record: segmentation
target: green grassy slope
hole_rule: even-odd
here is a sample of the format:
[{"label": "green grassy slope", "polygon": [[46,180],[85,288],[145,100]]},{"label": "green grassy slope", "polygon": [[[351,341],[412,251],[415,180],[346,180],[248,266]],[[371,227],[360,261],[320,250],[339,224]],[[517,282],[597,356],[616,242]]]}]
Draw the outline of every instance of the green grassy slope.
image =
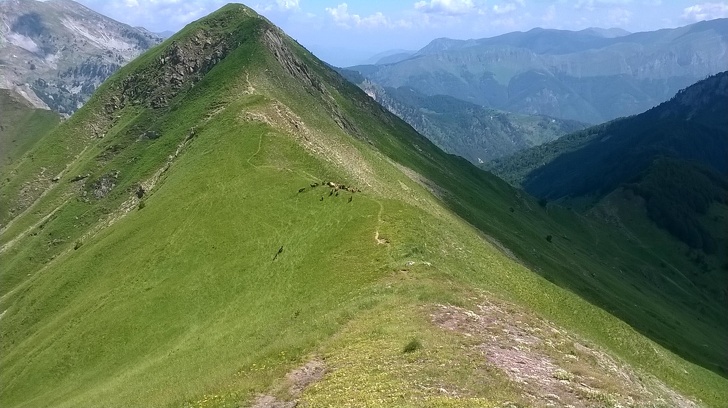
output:
[{"label": "green grassy slope", "polygon": [[0,118],[0,152],[0,168],[4,167],[24,154],[42,137],[60,122],[60,117],[55,113],[47,110],[34,108],[26,101],[10,90],[0,89],[0,110],[2,114]]},{"label": "green grassy slope", "polygon": [[[375,407],[396,404],[391,398],[399,395],[414,406],[496,406],[512,400],[528,404],[524,387],[490,365],[443,370],[442,364],[472,361],[455,337],[430,324],[428,311],[438,303],[473,308],[483,294],[518,304],[535,319],[546,319],[637,370],[647,384],[652,377],[709,406],[725,406],[725,379],[662,348],[607,312],[539,276],[501,251],[482,231],[490,234],[549,279],[611,307],[616,314],[632,315],[639,329],[694,360],[720,356],[720,343],[709,311],[700,315],[705,321],[691,319],[697,312],[669,302],[678,286],[631,288],[641,278],[623,274],[648,267],[655,259],[641,246],[619,242],[619,231],[583,222],[567,211],[548,212],[499,180],[456,157],[445,154],[245,7],[233,4],[191,26],[115,74],[85,107],[40,142],[1,185],[0,281],[0,406],[250,406],[257,395],[275,389],[292,369],[319,355],[333,370],[301,397],[310,404],[342,406],[354,399]],[[581,402],[592,407],[611,400],[606,391],[594,391]],[[324,180],[354,186],[355,192],[311,186]],[[405,355],[401,351],[414,336],[422,341],[422,350]],[[434,386],[455,387],[463,393],[443,395]],[[691,355],[685,349],[699,342],[709,346]],[[384,372],[376,364],[394,364],[402,371]],[[669,327],[675,324],[689,326],[689,336]],[[484,387],[468,378],[484,378],[492,387]],[[193,69],[184,74],[176,70],[179,64]],[[58,183],[49,182],[48,175],[61,175]]]}]

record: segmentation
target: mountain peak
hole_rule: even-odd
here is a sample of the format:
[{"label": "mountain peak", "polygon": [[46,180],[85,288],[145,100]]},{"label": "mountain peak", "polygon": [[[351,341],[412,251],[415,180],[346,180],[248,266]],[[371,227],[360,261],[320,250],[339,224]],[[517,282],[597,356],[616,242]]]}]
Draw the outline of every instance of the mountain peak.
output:
[{"label": "mountain peak", "polygon": [[613,38],[622,37],[631,34],[630,32],[620,28],[613,27],[608,29],[596,27],[590,27],[585,29],[580,31],[580,32],[604,38]]},{"label": "mountain peak", "polygon": [[246,5],[239,3],[228,3],[216,11],[205,17],[202,19],[213,19],[222,15],[226,15],[237,18],[241,17],[258,18],[265,19],[254,10]]},{"label": "mountain peak", "polygon": [[110,87],[116,90],[111,93],[116,97],[106,102],[107,111],[114,111],[128,104],[143,104],[155,108],[165,107],[182,89],[193,86],[232,51],[243,43],[259,38],[262,32],[270,31],[274,26],[267,20],[248,7],[240,4],[228,4],[210,15],[188,25],[169,39],[166,45],[139,59],[130,71],[125,70],[110,81]]}]

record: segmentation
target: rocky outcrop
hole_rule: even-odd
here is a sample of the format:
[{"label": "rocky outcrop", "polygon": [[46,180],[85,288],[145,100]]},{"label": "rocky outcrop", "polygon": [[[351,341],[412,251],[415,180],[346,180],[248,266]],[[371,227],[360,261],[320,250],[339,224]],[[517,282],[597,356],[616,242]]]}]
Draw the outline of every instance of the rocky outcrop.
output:
[{"label": "rocky outcrop", "polygon": [[[119,171],[113,171],[102,176],[97,180],[91,183],[90,187],[88,191],[94,198],[99,199],[104,198],[109,195],[114,188],[118,184],[118,180],[120,173]],[[88,195],[85,191],[84,196]]]},{"label": "rocky outcrop", "polygon": [[199,30],[193,35],[187,38],[173,42],[162,53],[153,64],[152,69],[136,73],[121,79],[119,99],[106,106],[107,112],[111,112],[129,103],[145,105],[152,108],[158,108],[168,106],[170,100],[176,96],[183,87],[196,83],[219,62],[226,57],[235,44],[228,38],[212,35],[203,30]]}]

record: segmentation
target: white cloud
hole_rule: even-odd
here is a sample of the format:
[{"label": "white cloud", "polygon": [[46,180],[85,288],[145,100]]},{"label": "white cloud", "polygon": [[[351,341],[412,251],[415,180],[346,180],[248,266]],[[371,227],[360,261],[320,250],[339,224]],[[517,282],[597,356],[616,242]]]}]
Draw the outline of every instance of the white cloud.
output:
[{"label": "white cloud", "polygon": [[596,8],[616,6],[619,5],[625,5],[629,4],[633,0],[578,0],[574,6],[575,9],[580,10],[594,11]]},{"label": "white cloud", "polygon": [[300,11],[300,4],[299,0],[268,0],[262,3],[255,4],[251,7],[259,11],[266,12],[277,11],[281,12],[294,11]]},{"label": "white cloud", "polygon": [[610,9],[607,14],[607,21],[610,26],[617,26],[622,27],[627,25],[631,20],[632,12],[628,10],[620,8],[616,8],[614,9]]},{"label": "white cloud", "polygon": [[493,6],[493,12],[496,14],[504,14],[509,13],[516,10],[516,5],[512,3],[505,3],[507,4],[499,5],[497,4]]},{"label": "white cloud", "polygon": [[352,18],[348,11],[348,3],[342,3],[335,8],[331,8],[327,7],[325,10],[332,18],[336,24],[344,26],[349,27],[349,23]]},{"label": "white cloud", "polygon": [[296,10],[300,9],[299,0],[276,0],[276,2],[279,8],[285,10]]},{"label": "white cloud", "polygon": [[79,0],[84,5],[100,13],[133,26],[143,26],[154,31],[160,31],[168,29],[177,29],[193,20],[203,17],[222,6],[227,0],[191,0],[187,1],[181,0]]},{"label": "white cloud", "polygon": [[723,18],[728,17],[728,3],[701,3],[703,4],[698,4],[688,7],[683,10],[682,18],[686,20],[695,21],[709,20],[719,18]]},{"label": "white cloud", "polygon": [[547,8],[545,13],[542,18],[542,21],[549,23],[555,20],[556,16],[556,9],[555,5],[552,4]]},{"label": "white cloud", "polygon": [[482,8],[474,3],[473,0],[432,0],[426,1],[422,0],[414,4],[414,9],[428,13],[439,14],[450,16],[454,16],[478,12],[483,12]]},{"label": "white cloud", "polygon": [[497,15],[510,13],[521,7],[525,6],[524,0],[515,0],[515,1],[503,3],[504,4],[497,4],[493,5],[492,10]]},{"label": "white cloud", "polygon": [[390,27],[397,26],[406,27],[407,23],[402,20],[396,23],[392,23],[383,13],[379,12],[363,17],[357,14],[350,13],[348,7],[348,3],[342,3],[334,8],[325,7],[325,10],[331,17],[336,24],[342,27],[348,28],[355,27],[371,28],[380,27]]}]

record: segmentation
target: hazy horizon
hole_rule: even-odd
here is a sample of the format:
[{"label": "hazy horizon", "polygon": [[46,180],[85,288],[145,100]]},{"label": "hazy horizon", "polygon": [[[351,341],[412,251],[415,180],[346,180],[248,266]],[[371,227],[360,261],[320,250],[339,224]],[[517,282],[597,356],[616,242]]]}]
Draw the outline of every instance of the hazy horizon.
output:
[{"label": "hazy horizon", "polygon": [[[556,1],[512,0],[487,1],[479,0],[409,0],[405,1],[323,0],[253,0],[243,3],[255,9],[325,61],[336,66],[348,66],[363,62],[374,55],[393,49],[418,50],[436,38],[466,39],[491,37],[514,31],[526,31],[538,27],[579,31],[588,27],[618,28],[631,32],[647,31],[681,26],[704,20],[728,17],[728,1],[703,2],[692,0],[663,1],[659,0],[560,0]],[[155,32],[176,31],[188,23],[204,16],[223,6],[228,0],[102,0],[79,0],[82,4],[100,13],[133,26],[140,26]]]}]

